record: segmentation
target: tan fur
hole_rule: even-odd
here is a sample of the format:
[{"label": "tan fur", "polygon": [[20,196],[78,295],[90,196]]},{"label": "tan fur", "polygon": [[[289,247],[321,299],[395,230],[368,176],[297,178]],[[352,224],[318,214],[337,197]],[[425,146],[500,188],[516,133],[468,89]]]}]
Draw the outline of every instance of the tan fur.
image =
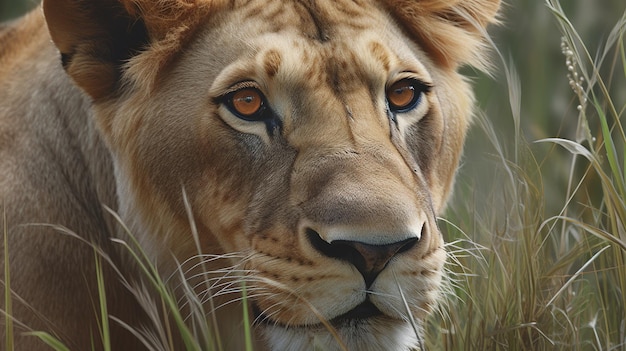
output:
[{"label": "tan fur", "polygon": [[[0,32],[0,206],[6,217],[17,350],[45,350],[44,345],[32,336],[20,336],[24,330],[45,330],[57,336],[73,350],[85,350],[99,344],[93,245],[99,248],[130,282],[143,280],[130,256],[112,238],[129,241],[126,232],[103,207],[113,208],[166,278],[198,251],[192,232],[197,231],[201,252],[214,255],[235,254],[204,267],[212,271],[232,267],[243,272],[250,303],[257,315],[255,332],[258,350],[339,349],[340,344],[328,329],[328,322],[349,350],[409,349],[417,343],[406,313],[421,321],[437,305],[446,253],[435,219],[444,210],[472,112],[473,98],[468,85],[456,70],[465,63],[484,68],[483,32],[496,14],[499,0],[317,0],[313,1],[103,0],[45,0],[41,8]],[[105,264],[109,313],[135,327],[146,324],[147,317],[133,296],[118,281],[117,273]],[[272,113],[268,122],[240,120],[226,108],[223,96],[243,87],[261,90]],[[241,349],[240,304],[227,303],[240,295],[216,290],[215,313],[226,349]],[[385,90],[395,82],[409,77],[432,86],[413,111],[393,115],[387,109]],[[135,338],[113,322],[113,350],[137,350],[141,347]],[[372,318],[344,320],[340,317],[367,300],[382,313]],[[83,239],[60,233],[59,225]],[[410,311],[406,311],[399,290],[405,295]]]}]

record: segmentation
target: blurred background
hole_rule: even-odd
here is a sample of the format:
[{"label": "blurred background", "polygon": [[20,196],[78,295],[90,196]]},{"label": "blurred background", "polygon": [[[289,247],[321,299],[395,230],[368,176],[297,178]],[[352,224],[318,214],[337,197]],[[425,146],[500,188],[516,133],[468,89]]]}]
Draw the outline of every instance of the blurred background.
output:
[{"label": "blurred background", "polygon": [[[503,58],[494,55],[496,66],[491,77],[468,70],[467,74],[473,78],[478,104],[498,137],[499,146],[511,155],[516,141],[514,116],[518,116],[521,136],[527,142],[538,162],[548,162],[546,158],[553,153],[561,153],[564,157],[549,158],[550,165],[542,169],[545,197],[548,207],[554,209],[563,205],[563,197],[556,194],[564,193],[570,170],[569,165],[570,159],[565,150],[553,150],[549,145],[532,143],[537,140],[552,137],[560,137],[578,141],[577,131],[579,114],[577,99],[569,84],[566,60],[561,48],[562,33],[557,25],[557,21],[543,0],[505,0],[501,15],[502,25],[490,29],[490,33]],[[626,10],[626,0],[562,0],[561,6],[593,58],[600,56],[609,35]],[[482,162],[493,145],[485,136],[485,131],[480,128],[473,128],[470,133],[465,155],[464,170],[460,172],[460,180],[470,177],[473,186],[490,187],[494,185],[492,167]],[[603,77],[609,77],[607,84],[615,106],[621,107],[626,105],[626,85],[624,71],[611,72],[616,64],[609,62],[599,67]],[[510,70],[516,71],[519,77],[519,102],[512,102],[510,95],[510,82],[506,80],[502,59]],[[598,125],[596,121],[590,119],[591,129],[596,132]],[[621,60],[613,51],[607,60]]]},{"label": "blurred background", "polygon": [[25,12],[37,6],[40,1],[28,0],[0,0],[0,21],[5,21],[19,16]]}]

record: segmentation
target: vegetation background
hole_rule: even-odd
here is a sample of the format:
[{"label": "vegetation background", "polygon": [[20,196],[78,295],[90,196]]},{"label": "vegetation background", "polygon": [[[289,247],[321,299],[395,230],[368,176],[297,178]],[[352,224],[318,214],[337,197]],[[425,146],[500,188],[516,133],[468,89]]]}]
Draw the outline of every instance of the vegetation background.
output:
[{"label": "vegetation background", "polygon": [[[425,327],[425,346],[430,350],[626,350],[626,203],[624,111],[626,106],[626,61],[624,38],[626,30],[626,0],[563,0],[562,4],[549,0],[507,0],[502,12],[502,26],[489,30],[499,52],[494,54],[493,77],[465,68],[475,84],[480,112],[470,133],[455,192],[445,216],[440,221],[450,253],[447,301]],[[37,5],[35,0],[0,0],[0,20],[11,19]]]}]

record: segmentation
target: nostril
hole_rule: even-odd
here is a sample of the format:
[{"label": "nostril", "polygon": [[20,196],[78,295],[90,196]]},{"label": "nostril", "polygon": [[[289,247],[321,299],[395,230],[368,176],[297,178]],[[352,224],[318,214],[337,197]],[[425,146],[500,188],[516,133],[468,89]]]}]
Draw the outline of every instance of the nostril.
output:
[{"label": "nostril", "polygon": [[368,288],[371,285],[378,275],[386,266],[391,259],[397,254],[408,251],[418,243],[419,238],[413,237],[389,244],[375,245],[357,241],[347,240],[335,240],[329,243],[322,239],[318,233],[311,229],[307,229],[306,233],[310,243],[317,251],[328,257],[334,258],[346,261],[354,265],[364,278]]},{"label": "nostril", "polygon": [[408,251],[414,247],[419,241],[421,239],[417,238],[412,238],[405,240],[403,245],[400,247],[396,253],[397,254],[402,253]]},{"label": "nostril", "polygon": [[340,259],[350,261],[359,259],[359,254],[356,250],[349,246],[336,241],[329,243],[322,239],[319,234],[315,231],[311,229],[307,229],[306,234],[309,241],[316,250],[324,255],[328,257]]}]

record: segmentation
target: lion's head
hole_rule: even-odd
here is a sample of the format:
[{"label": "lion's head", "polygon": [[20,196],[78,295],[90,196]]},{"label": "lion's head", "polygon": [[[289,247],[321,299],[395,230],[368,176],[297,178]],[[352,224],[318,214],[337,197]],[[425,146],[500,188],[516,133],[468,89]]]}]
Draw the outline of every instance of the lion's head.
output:
[{"label": "lion's head", "polygon": [[195,1],[187,0],[128,0],[112,1],[46,0],[44,8],[51,35],[61,53],[66,71],[94,100],[94,115],[114,159],[120,214],[159,263],[182,261],[196,254],[189,217],[198,233],[203,253],[240,253],[244,260],[231,262],[247,272],[246,284],[260,333],[273,349],[303,349],[313,341],[329,350],[338,347],[329,324],[349,350],[407,349],[416,343],[409,319],[422,320],[436,305],[446,255],[436,221],[448,197],[472,112],[473,98],[469,87],[457,70],[463,64],[483,65],[482,34],[498,8],[499,0],[310,0]]}]

